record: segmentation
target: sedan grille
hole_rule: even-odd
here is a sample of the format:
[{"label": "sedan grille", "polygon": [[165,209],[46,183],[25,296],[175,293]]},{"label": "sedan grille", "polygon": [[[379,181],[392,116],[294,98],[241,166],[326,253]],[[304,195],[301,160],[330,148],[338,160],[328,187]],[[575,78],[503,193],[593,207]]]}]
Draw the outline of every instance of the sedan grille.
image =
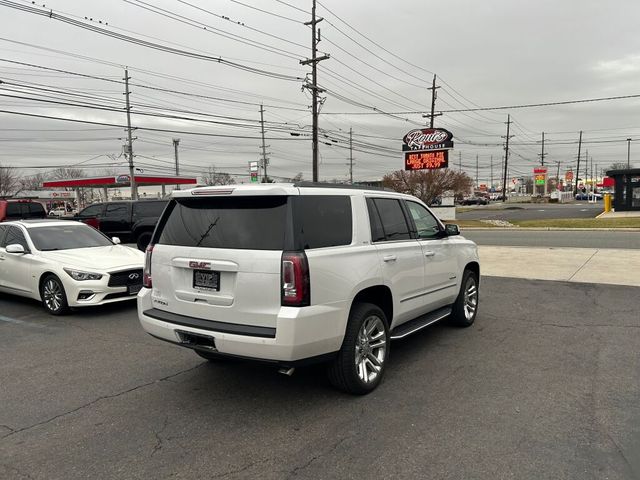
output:
[{"label": "sedan grille", "polygon": [[119,272],[111,273],[109,279],[108,286],[112,287],[121,286],[138,285],[142,284],[143,278],[143,273],[142,269],[135,269],[133,270],[128,270]]}]

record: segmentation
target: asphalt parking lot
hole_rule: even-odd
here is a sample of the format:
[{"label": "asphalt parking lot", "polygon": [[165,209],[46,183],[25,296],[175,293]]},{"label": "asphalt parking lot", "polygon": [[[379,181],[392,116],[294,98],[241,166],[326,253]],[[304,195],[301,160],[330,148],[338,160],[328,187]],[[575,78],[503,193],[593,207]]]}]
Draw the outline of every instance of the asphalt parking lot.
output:
[{"label": "asphalt parking lot", "polygon": [[240,363],[208,364],[191,352],[158,341],[141,332],[132,303],[79,311],[61,319],[46,316],[35,302],[4,296],[0,300],[0,479],[28,479],[301,478],[574,479],[631,479],[640,477],[640,319],[637,302],[639,288],[484,277],[482,282],[480,311],[474,327],[460,330],[441,323],[393,345],[387,377],[377,390],[366,397],[352,397],[331,389],[319,368],[300,369],[289,379],[270,368]]}]

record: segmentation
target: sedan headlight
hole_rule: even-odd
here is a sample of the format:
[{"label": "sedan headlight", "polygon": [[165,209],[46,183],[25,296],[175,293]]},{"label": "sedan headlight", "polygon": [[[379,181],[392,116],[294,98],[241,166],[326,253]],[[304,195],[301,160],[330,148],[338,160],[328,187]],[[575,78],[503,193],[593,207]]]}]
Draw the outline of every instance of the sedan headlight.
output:
[{"label": "sedan headlight", "polygon": [[104,275],[97,273],[87,272],[64,268],[64,271],[76,281],[97,280],[101,279]]}]

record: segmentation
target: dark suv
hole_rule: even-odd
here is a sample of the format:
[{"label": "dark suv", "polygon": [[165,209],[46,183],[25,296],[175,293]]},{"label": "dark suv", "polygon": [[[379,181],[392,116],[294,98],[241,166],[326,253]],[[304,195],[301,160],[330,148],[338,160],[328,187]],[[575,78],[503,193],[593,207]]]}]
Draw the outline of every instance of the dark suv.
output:
[{"label": "dark suv", "polygon": [[27,219],[40,219],[47,218],[47,214],[42,204],[28,199],[0,199],[0,221],[5,221]]},{"label": "dark suv", "polygon": [[135,242],[140,250],[144,250],[149,242],[156,223],[167,203],[167,200],[140,200],[138,201],[120,201],[106,202],[93,204],[83,209],[75,218],[94,227],[110,237],[118,237],[124,243]]}]

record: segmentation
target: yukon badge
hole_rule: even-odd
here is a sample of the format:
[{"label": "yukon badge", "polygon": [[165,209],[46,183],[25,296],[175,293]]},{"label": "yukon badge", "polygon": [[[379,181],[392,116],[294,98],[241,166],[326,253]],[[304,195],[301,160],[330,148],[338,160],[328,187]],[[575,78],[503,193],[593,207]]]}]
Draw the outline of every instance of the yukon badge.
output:
[{"label": "yukon badge", "polygon": [[210,269],[211,267],[211,263],[209,262],[204,262],[192,260],[190,260],[188,264],[190,268],[197,269]]}]

